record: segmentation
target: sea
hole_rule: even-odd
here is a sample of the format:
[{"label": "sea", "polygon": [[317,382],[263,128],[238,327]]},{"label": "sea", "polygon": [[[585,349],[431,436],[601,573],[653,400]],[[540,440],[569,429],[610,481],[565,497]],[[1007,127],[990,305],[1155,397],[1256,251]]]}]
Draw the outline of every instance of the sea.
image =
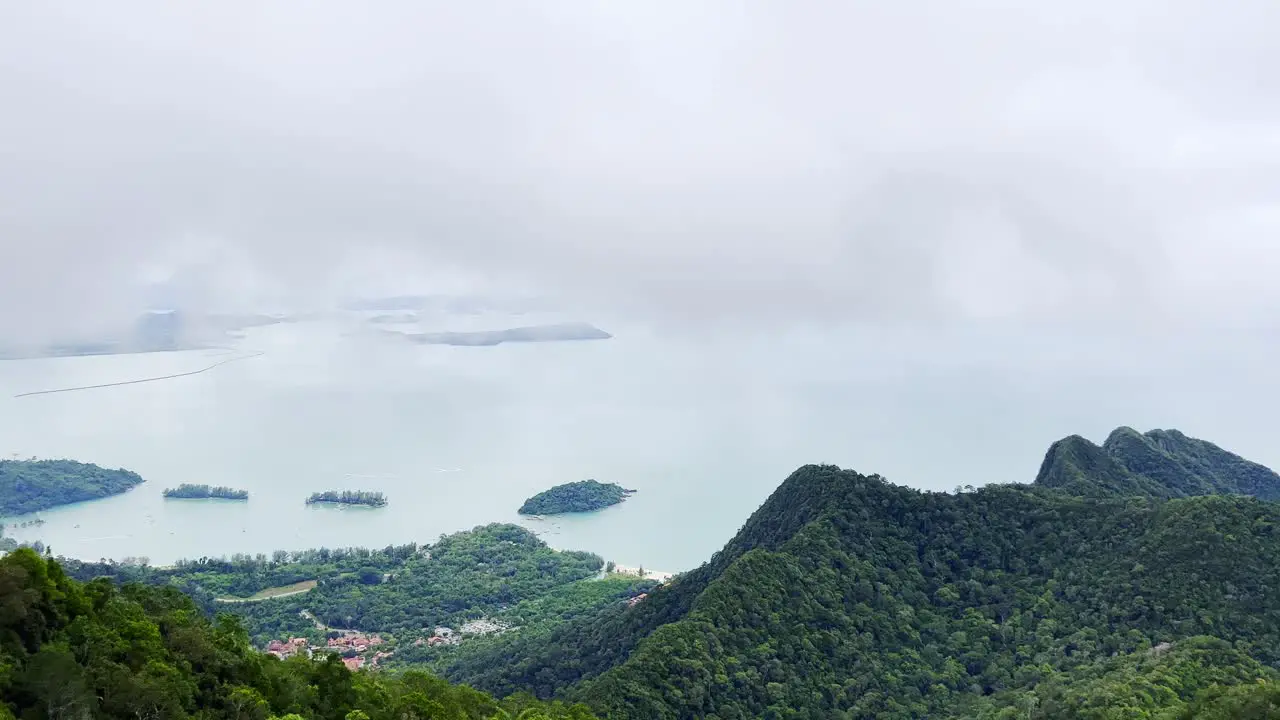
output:
[{"label": "sea", "polygon": [[[1100,443],[1114,426],[1177,427],[1264,463],[1280,466],[1274,417],[1280,383],[1255,338],[1240,335],[1189,344],[1185,338],[1083,335],[1004,328],[984,332],[802,326],[782,330],[703,333],[638,323],[592,321],[615,335],[607,340],[458,347],[425,345],[324,318],[252,328],[212,350],[2,361],[0,365],[0,457],[66,458],[137,471],[147,481],[126,494],[4,520],[6,536],[45,543],[56,554],[90,560],[135,557],[160,566],[181,559],[316,548],[428,543],[443,535],[494,522],[519,523],[556,548],[588,550],[621,564],[668,572],[685,571],[708,559],[789,474],[805,463],[832,463],[924,490],[949,491],[960,485],[1032,481],[1051,441],[1076,432]],[[553,485],[590,478],[638,490],[628,501],[600,512],[538,519],[515,513],[526,498]],[[181,483],[226,485],[250,491],[249,502],[166,500],[161,491]],[[307,506],[309,493],[334,489],[381,491],[390,501],[384,508]],[[471,317],[446,329],[500,329],[538,322],[529,317]],[[205,372],[149,382],[44,394],[27,393],[190,373],[218,364]]]}]

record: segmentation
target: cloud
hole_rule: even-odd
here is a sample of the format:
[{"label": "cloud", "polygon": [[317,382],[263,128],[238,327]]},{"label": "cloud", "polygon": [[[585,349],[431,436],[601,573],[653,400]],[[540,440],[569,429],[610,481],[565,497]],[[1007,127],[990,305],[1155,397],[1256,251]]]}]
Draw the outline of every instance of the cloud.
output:
[{"label": "cloud", "polygon": [[1270,71],[1280,60],[1267,29],[1280,26],[1280,6],[1266,0],[1032,4],[994,1],[867,3],[343,3],[327,0],[297,6],[236,1],[198,5],[137,1],[88,6],[66,2],[18,3],[0,10],[0,246],[0,332],[27,333],[125,315],[146,301],[140,276],[180,276],[209,304],[312,303],[357,289],[520,286],[560,295],[578,307],[625,313],[659,324],[838,322],[906,323],[1207,324],[1269,322],[1280,300],[1273,278],[1280,269],[1280,77]]}]

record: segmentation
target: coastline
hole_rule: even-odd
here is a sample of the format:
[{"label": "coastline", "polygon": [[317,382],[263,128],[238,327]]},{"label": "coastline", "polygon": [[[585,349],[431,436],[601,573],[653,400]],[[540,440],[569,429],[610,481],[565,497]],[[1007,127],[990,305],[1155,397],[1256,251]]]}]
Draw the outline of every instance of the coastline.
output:
[{"label": "coastline", "polygon": [[[676,575],[674,573],[658,570],[645,569],[643,576],[644,579],[655,580],[661,582],[666,582],[672,579]],[[619,574],[641,576],[640,571],[641,568],[633,567],[615,563],[614,572]]]}]

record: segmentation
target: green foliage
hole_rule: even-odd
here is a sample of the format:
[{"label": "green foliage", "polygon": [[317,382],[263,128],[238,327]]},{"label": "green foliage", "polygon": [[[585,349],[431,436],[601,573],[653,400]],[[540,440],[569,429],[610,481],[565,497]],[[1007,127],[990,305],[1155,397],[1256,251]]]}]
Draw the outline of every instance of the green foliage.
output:
[{"label": "green foliage", "polygon": [[[493,615],[493,619],[510,627],[508,631],[498,635],[469,639],[461,645],[436,648],[408,647],[398,651],[393,661],[395,665],[423,663],[446,676],[488,677],[497,670],[531,655],[530,649],[538,647],[547,641],[555,631],[566,623],[590,618],[600,612],[619,613],[625,606],[625,601],[652,590],[657,583],[632,576],[617,575],[598,580],[584,580],[560,586],[543,595],[526,600]],[[508,695],[522,689],[508,686],[494,691],[497,695]]]},{"label": "green foliage", "polygon": [[183,483],[176,488],[169,488],[164,490],[163,495],[167,498],[198,499],[216,498],[236,500],[248,500],[248,494],[246,490],[232,488],[225,486],[212,486],[205,484],[187,484]]},{"label": "green foliage", "polygon": [[183,595],[171,587],[126,586],[123,590],[104,580],[83,584],[67,577],[58,564],[22,548],[0,559],[0,688],[0,717],[49,718],[150,718],[352,720],[478,720],[520,718],[532,720],[591,720],[585,707],[541,702],[525,696],[498,701],[470,688],[455,686],[418,670],[395,676],[348,671],[333,654],[317,661],[295,658],[284,661],[252,650],[236,619],[225,615],[211,622]]},{"label": "green foliage", "polygon": [[[1067,718],[1162,720],[1277,717],[1280,708],[1280,536],[1280,505],[1264,500],[1280,492],[1280,480],[1269,470],[1176,431],[1137,432],[1121,427],[1100,447],[1074,435],[1052,446],[1034,486],[993,486],[952,494],[921,492],[829,466],[807,466],[792,474],[711,561],[665,585],[597,573],[606,565],[597,555],[556,552],[517,525],[490,525],[443,538],[432,546],[318,551],[187,562],[169,570],[109,563],[67,565],[77,578],[101,574],[151,585],[118,591],[101,579],[84,586],[75,600],[59,567],[22,550],[1,561],[50,579],[52,591],[29,592],[0,566],[0,596],[38,607],[46,597],[53,612],[29,612],[0,602],[0,630],[12,619],[22,631],[0,637],[0,692],[21,687],[15,709],[40,706],[67,716],[113,696],[101,692],[102,675],[86,671],[102,654],[81,649],[85,638],[103,638],[104,647],[130,658],[128,700],[132,714],[182,718],[214,693],[221,700],[204,717],[330,717],[348,720],[424,717],[581,718],[589,711],[537,700],[557,697],[579,701],[610,718],[741,720],[748,718],[940,718],[992,720]],[[396,653],[382,665],[402,675],[350,674],[338,663],[266,659],[249,652],[241,622],[257,640],[349,627],[392,634]],[[225,644],[201,649],[187,665],[152,655],[182,623],[202,623]],[[437,625],[455,626],[483,616],[507,631],[436,647],[403,642]],[[116,593],[143,612],[111,610],[119,640],[78,625],[77,607],[99,608],[95,597]],[[244,595],[307,580],[319,583],[307,594],[233,605],[214,603],[215,595]],[[252,673],[217,664],[227,654],[259,658]],[[234,611],[210,625],[174,587],[188,591],[205,611]],[[418,671],[424,668],[506,698],[501,702]],[[146,623],[181,600],[183,620]],[[570,504],[591,501],[575,491],[559,499]]]},{"label": "green foliage", "polygon": [[[193,596],[206,611],[232,612],[243,619],[256,643],[291,635],[315,637],[323,633],[301,612],[305,610],[326,626],[413,635],[440,625],[454,626],[471,619],[511,612],[519,603],[539,599],[561,587],[595,576],[604,564],[600,557],[590,553],[554,551],[525,528],[508,524],[491,524],[441,538],[429,547],[410,545],[372,551],[364,549],[320,550],[253,557],[238,555],[229,560],[203,558],[163,569],[104,562],[91,564],[65,560],[69,572],[82,580],[106,575],[123,582],[175,585]],[[267,588],[284,586],[306,580],[317,580],[319,585],[308,593],[250,603],[215,603],[214,597],[245,597]],[[523,625],[527,619],[515,615],[510,623]],[[646,587],[640,583],[629,583],[628,587]]]},{"label": "green foliage", "polygon": [[[1202,656],[1218,650],[1187,641],[1197,635],[1214,635],[1254,660],[1203,663],[1208,668],[1169,696],[1161,679],[1148,673],[1146,693],[1172,700],[1149,705],[1153,709],[1180,708],[1205,683],[1243,682],[1266,676],[1254,662],[1280,663],[1280,597],[1268,590],[1280,583],[1280,506],[1243,496],[1210,496],[1165,501],[1149,497],[1082,498],[1035,486],[993,486],[957,495],[920,492],[831,467],[808,466],[794,473],[711,562],[661,588],[632,609],[607,609],[592,617],[560,626],[504,663],[449,668],[449,677],[502,693],[523,689],[545,696],[564,692],[615,718],[898,717],[974,717],[988,697],[1015,697],[1051,681],[1088,680],[1112,654],[1138,654],[1164,641]],[[1106,680],[1086,687],[1104,716],[1132,699],[1105,696]],[[1045,685],[1044,707],[1053,696]]]},{"label": "green foliage", "polygon": [[1222,697],[1226,689],[1239,687],[1244,690],[1261,685],[1274,689],[1280,678],[1276,671],[1261,664],[1242,651],[1219,639],[1201,636],[1166,645],[1143,649],[1080,667],[1069,673],[1053,673],[1033,688],[995,695],[976,716],[977,720],[999,720],[1003,718],[1027,718],[1031,720],[1052,720],[1056,718],[1164,720],[1186,717],[1203,717],[1209,706],[1226,707],[1231,701]]},{"label": "green foliage", "polygon": [[601,483],[595,480],[585,480],[555,486],[528,499],[518,510],[519,514],[532,515],[548,515],[572,512],[585,512],[598,510],[622,502],[635,491],[626,489],[614,483]]},{"label": "green foliage", "polygon": [[1280,476],[1264,466],[1248,461],[1209,442],[1189,437],[1176,430],[1155,430],[1142,434],[1126,426],[1112,432],[1101,447],[1075,434],[1057,442],[1049,450],[1036,480],[1039,485],[1057,488],[1075,495],[1145,495],[1157,497],[1186,497],[1213,494],[1234,494],[1249,495],[1268,500],[1280,500]]},{"label": "green foliage", "polygon": [[142,478],[135,473],[121,469],[111,470],[94,465],[65,460],[0,460],[0,518],[30,513],[65,504],[101,498],[124,492],[143,482]]},{"label": "green foliage", "polygon": [[356,491],[345,490],[341,491],[330,490],[332,491],[317,492],[310,495],[305,504],[326,503],[364,505],[372,507],[381,507],[387,505],[387,500],[384,494],[380,492]]}]

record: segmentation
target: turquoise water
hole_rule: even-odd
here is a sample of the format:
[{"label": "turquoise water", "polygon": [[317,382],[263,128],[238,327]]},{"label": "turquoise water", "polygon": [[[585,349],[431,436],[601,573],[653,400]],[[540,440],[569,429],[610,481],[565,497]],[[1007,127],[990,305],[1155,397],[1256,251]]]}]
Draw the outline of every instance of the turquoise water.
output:
[{"label": "turquoise water", "polygon": [[[41,539],[59,554],[91,559],[145,556],[158,565],[179,558],[306,548],[429,542],[440,534],[498,521],[523,523],[555,546],[592,550],[622,564],[672,572],[692,568],[716,551],[788,473],[807,461],[836,463],[921,488],[950,489],[959,484],[1031,480],[1049,441],[1075,431],[1100,439],[1113,425],[1180,426],[1264,462],[1279,463],[1265,419],[1280,395],[1265,362],[1242,366],[1231,352],[1163,368],[1147,359],[1060,357],[1076,344],[1030,350],[1026,342],[984,340],[876,335],[863,331],[788,334],[784,337],[680,338],[604,323],[614,340],[469,348],[425,346],[349,333],[333,324],[309,323],[256,328],[235,342],[263,355],[197,375],[120,387],[14,398],[32,390],[97,384],[192,371],[227,357],[220,351],[0,362],[0,455],[65,457],[138,471],[148,482],[124,495],[40,513],[46,524],[6,532],[22,540]],[[525,498],[554,484],[591,477],[640,490],[632,499],[599,513],[537,521],[514,513]],[[381,509],[305,506],[306,495],[327,488],[386,492],[391,504]],[[234,486],[251,492],[248,503],[164,500],[161,490],[184,482]],[[1204,372],[1234,361],[1231,372]]]}]

